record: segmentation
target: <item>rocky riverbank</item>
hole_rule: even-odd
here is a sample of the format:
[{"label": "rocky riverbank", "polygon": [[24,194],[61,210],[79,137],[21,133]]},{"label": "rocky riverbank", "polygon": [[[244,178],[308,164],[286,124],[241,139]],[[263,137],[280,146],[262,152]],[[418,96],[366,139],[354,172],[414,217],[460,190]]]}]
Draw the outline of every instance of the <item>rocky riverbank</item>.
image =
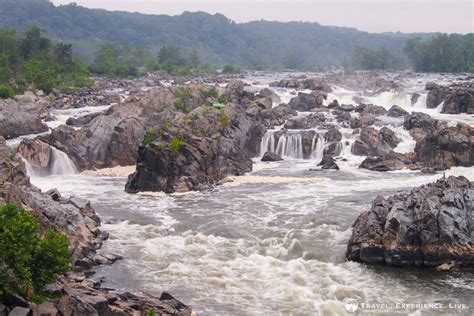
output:
[{"label": "rocky riverbank", "polygon": [[121,257],[99,251],[104,241],[108,238],[108,234],[100,230],[100,219],[95,212],[90,203],[78,197],[63,198],[58,191],[52,190],[44,193],[32,185],[26,173],[25,165],[19,155],[6,145],[5,140],[0,136],[0,164],[2,168],[0,172],[0,204],[11,202],[16,203],[34,216],[38,221],[42,232],[51,229],[65,234],[69,237],[70,249],[70,258],[74,268],[72,272],[58,278],[57,283],[46,286],[42,294],[57,296],[57,299],[39,304],[35,304],[20,296],[16,295],[7,300],[8,306],[0,305],[0,316],[11,310],[10,315],[28,315],[32,313],[36,315],[143,315],[148,311],[153,310],[159,315],[191,315],[191,310],[165,292],[159,299],[144,293],[119,293],[111,289],[101,288],[101,282],[93,280],[94,267],[105,264],[112,264]]},{"label": "rocky riverbank", "polygon": [[384,264],[398,266],[438,266],[445,267],[457,266],[474,267],[474,246],[472,242],[472,237],[474,233],[474,183],[463,177],[450,177],[441,179],[436,182],[413,189],[410,193],[396,195],[386,199],[381,197],[375,199],[370,210],[361,214],[353,225],[353,233],[348,245],[346,256],[348,260],[374,264]]}]

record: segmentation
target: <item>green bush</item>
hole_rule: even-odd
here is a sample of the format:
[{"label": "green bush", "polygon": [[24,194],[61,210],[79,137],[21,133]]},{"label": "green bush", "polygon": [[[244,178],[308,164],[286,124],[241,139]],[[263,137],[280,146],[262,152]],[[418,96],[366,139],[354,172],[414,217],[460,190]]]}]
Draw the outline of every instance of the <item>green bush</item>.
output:
[{"label": "green bush", "polygon": [[219,96],[217,100],[219,102],[217,103],[226,104],[229,102],[227,97],[226,95],[223,95]]},{"label": "green bush", "polygon": [[12,88],[8,85],[4,84],[0,84],[0,98],[6,99],[8,98],[12,98],[16,95],[15,94]]},{"label": "green bush", "polygon": [[[39,290],[45,285],[54,281],[57,275],[67,272],[71,267],[69,260],[69,246],[67,237],[65,235],[49,230],[42,236],[40,234],[39,225],[32,215],[26,212],[18,206],[14,204],[8,204],[0,208],[0,265],[6,265],[8,269],[3,269],[3,274],[0,270],[0,296],[22,289],[24,295],[31,293],[31,290]],[[9,269],[14,275],[15,283],[12,287],[12,278],[5,272]]]},{"label": "green bush", "polygon": [[176,155],[181,149],[185,144],[186,143],[182,140],[178,138],[173,138],[171,142],[169,143],[168,148],[170,152],[172,155]]},{"label": "green bush", "polygon": [[229,126],[230,124],[230,119],[228,115],[227,115],[223,109],[222,109],[220,113],[220,119],[221,127],[224,128]]},{"label": "green bush", "polygon": [[241,69],[235,66],[231,65],[225,65],[223,68],[222,73],[225,74],[237,74],[241,73]]},{"label": "green bush", "polygon": [[189,112],[188,104],[191,98],[192,98],[192,94],[189,88],[183,87],[178,87],[175,93],[176,98],[175,105],[176,109],[177,109],[185,113]]},{"label": "green bush", "polygon": [[215,88],[217,87],[211,87],[208,89],[204,89],[200,90],[200,94],[203,99],[214,98],[218,98],[219,94],[217,89]]},{"label": "green bush", "polygon": [[152,129],[150,129],[146,131],[143,142],[144,145],[147,145],[155,141],[157,138],[156,132]]}]

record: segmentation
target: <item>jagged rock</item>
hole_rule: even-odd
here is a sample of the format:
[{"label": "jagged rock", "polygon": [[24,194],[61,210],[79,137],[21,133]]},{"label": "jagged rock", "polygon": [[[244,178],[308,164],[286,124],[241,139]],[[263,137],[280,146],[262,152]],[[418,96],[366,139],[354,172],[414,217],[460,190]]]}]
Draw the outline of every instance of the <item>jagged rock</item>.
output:
[{"label": "jagged rock", "polygon": [[309,79],[298,80],[292,79],[284,79],[278,82],[274,82],[269,85],[272,87],[294,88],[300,90],[307,89],[317,91],[332,92],[332,88],[322,79],[318,78],[313,78]]},{"label": "jagged rock", "polygon": [[390,146],[390,148],[394,149],[401,141],[402,140],[398,137],[396,135],[391,129],[387,127],[384,127],[379,130],[379,134],[380,138]]},{"label": "jagged rock", "polygon": [[337,165],[335,161],[331,155],[324,155],[322,160],[318,165],[318,166],[322,166],[322,169],[328,169],[339,170],[339,166]]},{"label": "jagged rock", "polygon": [[338,108],[340,106],[338,100],[336,99],[334,100],[330,103],[328,104],[328,108]]},{"label": "jagged rock", "polygon": [[342,140],[342,134],[339,130],[339,129],[334,127],[334,128],[329,129],[324,135],[326,142],[338,142]]},{"label": "jagged rock", "polygon": [[421,95],[418,93],[413,93],[411,97],[411,105],[412,105],[416,104],[418,100]]},{"label": "jagged rock", "polygon": [[57,308],[53,302],[46,302],[41,304],[34,307],[33,310],[33,315],[36,316],[60,316],[59,312]]},{"label": "jagged rock", "polygon": [[367,169],[373,171],[385,172],[390,171],[401,170],[407,166],[402,155],[399,155],[391,153],[384,156],[378,157],[368,157],[361,163],[360,168]]},{"label": "jagged rock", "polygon": [[10,139],[25,135],[42,133],[48,131],[48,126],[43,123],[39,114],[30,113],[25,107],[21,106],[17,103],[10,100],[5,101],[0,101],[0,135],[6,139]]},{"label": "jagged rock", "polygon": [[287,120],[284,126],[286,130],[287,129],[310,129],[315,128],[319,126],[325,122],[325,117],[324,113],[319,112],[317,113],[311,113],[310,115],[301,117],[299,116],[293,117]]},{"label": "jagged rock", "polygon": [[365,156],[382,156],[388,154],[391,150],[390,146],[382,137],[379,131],[371,127],[363,128],[362,127],[359,138],[355,141],[352,147],[351,151],[354,155]]},{"label": "jagged rock", "polygon": [[388,110],[387,115],[387,116],[394,117],[402,117],[408,115],[409,113],[402,108],[396,105],[394,105]]},{"label": "jagged rock", "polygon": [[412,189],[410,193],[396,195],[386,199],[379,197],[374,200],[370,211],[362,213],[354,223],[352,235],[348,244],[346,256],[348,260],[368,263],[385,264],[397,266],[425,266],[432,267],[451,262],[468,267],[474,267],[474,253],[472,243],[473,228],[472,221],[474,210],[474,196],[473,183],[463,177],[449,177],[427,185]]},{"label": "jagged rock", "polygon": [[328,98],[326,93],[320,92],[313,92],[309,94],[305,93],[299,93],[297,97],[292,98],[289,103],[288,106],[295,110],[300,111],[306,112],[323,106],[324,99]]},{"label": "jagged rock", "polygon": [[335,156],[341,155],[340,154],[343,148],[343,143],[342,145],[341,141],[337,141],[329,144],[325,146],[324,151],[324,155]]},{"label": "jagged rock", "polygon": [[265,152],[261,160],[262,162],[266,162],[281,161],[283,160],[281,156],[273,152],[269,151]]},{"label": "jagged rock", "polygon": [[456,83],[449,86],[441,86],[434,83],[428,83],[425,90],[429,90],[427,97],[427,108],[437,108],[443,101],[443,106],[441,110],[442,113],[455,114],[463,113],[474,114],[474,83],[470,82],[464,83]]},{"label": "jagged rock", "polygon": [[351,104],[344,104],[340,105],[339,109],[346,112],[350,112],[355,110],[355,106]]}]

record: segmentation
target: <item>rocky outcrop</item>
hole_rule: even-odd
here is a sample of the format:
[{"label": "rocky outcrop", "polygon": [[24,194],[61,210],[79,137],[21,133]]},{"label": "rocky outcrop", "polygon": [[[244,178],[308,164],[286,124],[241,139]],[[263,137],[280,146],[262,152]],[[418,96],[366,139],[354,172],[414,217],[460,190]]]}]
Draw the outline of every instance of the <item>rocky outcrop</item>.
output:
[{"label": "rocky outcrop", "polygon": [[305,93],[299,93],[298,96],[291,99],[288,105],[291,108],[297,111],[301,111],[305,112],[313,110],[313,109],[322,107],[324,101],[327,97],[327,94],[323,92],[313,92],[309,94]]},{"label": "rocky outcrop", "polygon": [[332,88],[322,79],[318,78],[312,78],[308,79],[300,79],[302,80],[294,79],[284,79],[278,82],[274,82],[269,85],[272,87],[292,88],[300,90],[308,89],[310,90],[317,91],[332,92]]},{"label": "rocky outcrop", "polygon": [[387,116],[394,117],[402,117],[409,114],[409,113],[400,107],[396,105],[394,105],[388,110],[387,115]]},{"label": "rocky outcrop", "polygon": [[[89,202],[77,197],[63,198],[57,190],[52,190],[46,193],[42,192],[30,183],[23,161],[11,148],[7,147],[4,139],[0,136],[0,205],[10,202],[14,202],[30,213],[38,220],[41,232],[51,229],[64,233],[68,236],[70,247],[70,258],[75,270],[58,278],[56,283],[46,286],[42,294],[53,295],[60,298],[37,305],[30,302],[18,295],[13,295],[11,299],[6,299],[8,307],[0,304],[0,313],[9,313],[11,315],[144,315],[151,310],[160,315],[191,315],[191,309],[164,292],[159,299],[144,293],[128,293],[120,294],[113,290],[101,288],[100,282],[88,278],[94,274],[94,266],[105,264],[111,264],[121,257],[98,251],[108,234],[100,230],[100,220]],[[43,146],[32,141],[33,148],[40,148]],[[1,262],[0,269],[5,270]]]},{"label": "rocky outcrop", "polygon": [[271,151],[266,151],[268,152],[265,152],[261,159],[262,162],[268,162],[281,161],[283,160],[281,156]]},{"label": "rocky outcrop", "polygon": [[410,193],[397,195],[387,198],[377,197],[374,201],[370,210],[363,213],[358,217],[353,226],[353,232],[348,244],[346,256],[348,260],[374,264],[386,264],[396,266],[436,266],[447,263],[453,263],[468,267],[474,267],[474,247],[472,237],[474,233],[474,184],[463,177],[450,177],[441,179],[436,182],[413,189]]},{"label": "rocky outcrop", "polygon": [[443,101],[443,106],[441,110],[442,113],[453,114],[465,113],[470,114],[474,114],[474,83],[472,82],[459,83],[461,84],[456,83],[449,86],[441,86],[434,83],[428,83],[425,90],[429,90],[427,97],[427,108],[437,108]]},{"label": "rocky outcrop", "polygon": [[[240,175],[252,170],[252,163],[251,158],[258,153],[261,139],[267,128],[274,109],[253,106],[254,102],[253,95],[247,94],[243,90],[242,83],[230,82],[225,92],[232,101],[222,110],[208,110],[203,106],[195,108],[190,114],[194,114],[199,117],[193,126],[189,126],[188,122],[175,119],[172,120],[175,132],[164,133],[160,138],[139,148],[136,172],[130,176],[125,191],[133,193],[144,191],[180,192],[203,189],[218,183],[228,175]],[[203,131],[202,135],[196,135],[195,130]]]},{"label": "rocky outcrop", "polygon": [[[354,143],[351,150],[354,155],[363,156],[382,156],[388,154],[392,148],[389,143],[395,141],[392,139],[386,139],[383,137],[389,138],[391,137],[389,132],[385,130],[382,131],[382,133],[378,130],[371,127],[362,128],[358,139]],[[394,137],[394,135],[391,136]]]},{"label": "rocky outcrop", "polygon": [[301,117],[301,116],[292,117],[286,121],[285,125],[283,126],[287,129],[310,129],[315,128],[325,123],[325,117],[324,113],[318,112],[320,113],[311,113],[310,115]]},{"label": "rocky outcrop", "polygon": [[383,172],[400,170],[405,168],[411,165],[411,161],[402,154],[391,152],[390,153],[377,157],[368,157],[361,163],[360,168],[367,169],[373,171]]},{"label": "rocky outcrop", "polygon": [[20,104],[10,100],[0,102],[0,136],[6,139],[10,139],[29,134],[36,134],[48,131],[48,127],[43,123],[40,115],[38,114],[32,113]]},{"label": "rocky outcrop", "polygon": [[412,115],[405,117],[404,127],[409,130],[411,134],[417,142],[416,144],[414,162],[421,166],[431,168],[435,170],[443,170],[455,166],[463,166],[468,167],[474,165],[474,131],[470,126],[459,123],[455,126],[449,126],[444,122],[432,119],[429,115],[420,113],[413,113]]},{"label": "rocky outcrop", "polygon": [[72,126],[78,127],[79,126],[83,126],[89,123],[94,119],[99,116],[103,114],[99,112],[97,112],[95,113],[87,114],[87,115],[76,118],[72,117],[68,118],[66,122],[67,125]]},{"label": "rocky outcrop", "polygon": [[281,99],[276,92],[268,88],[261,89],[258,95],[261,97],[267,98],[271,99],[273,103],[278,104],[281,102]]}]

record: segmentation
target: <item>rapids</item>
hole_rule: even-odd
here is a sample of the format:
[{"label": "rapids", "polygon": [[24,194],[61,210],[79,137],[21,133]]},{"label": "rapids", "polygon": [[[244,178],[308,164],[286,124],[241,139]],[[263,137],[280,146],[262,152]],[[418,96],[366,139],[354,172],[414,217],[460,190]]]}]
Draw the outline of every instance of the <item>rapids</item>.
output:
[{"label": "rapids", "polygon": [[[383,308],[366,312],[394,314],[468,314],[466,310],[447,309],[443,310],[418,308],[394,309],[395,303],[453,303],[471,304],[474,296],[474,272],[455,272],[444,274],[418,269],[399,269],[363,265],[345,260],[346,245],[351,233],[351,225],[360,213],[369,209],[371,201],[378,195],[388,195],[439,179],[441,174],[431,175],[407,171],[380,173],[356,168],[363,158],[354,156],[349,152],[353,141],[351,129],[342,129],[343,147],[338,163],[340,171],[307,171],[321,160],[325,145],[324,138],[314,137],[311,158],[303,160],[301,139],[291,134],[277,142],[272,137],[273,129],[262,139],[261,154],[270,148],[286,158],[282,162],[261,163],[256,156],[253,172],[245,176],[232,178],[230,182],[208,191],[183,194],[145,194],[131,195],[124,192],[126,180],[122,168],[118,171],[74,173],[74,169],[68,169],[62,155],[54,151],[61,163],[50,176],[42,177],[31,174],[32,182],[43,190],[57,188],[64,196],[75,195],[90,200],[103,222],[103,229],[110,233],[110,239],[105,243],[104,250],[121,255],[125,258],[111,266],[103,266],[98,269],[96,278],[106,277],[105,285],[121,290],[144,290],[156,295],[168,291],[202,315],[345,315],[344,300],[350,297],[368,304],[387,304]],[[403,82],[405,89],[403,93],[387,92],[367,98],[373,103],[388,108],[396,104],[410,111],[416,110],[453,123],[460,121],[473,125],[473,115],[442,115],[438,109],[426,109],[424,85],[428,80],[443,81],[452,79],[421,76]],[[400,120],[394,119],[376,123],[392,128],[402,140],[396,149],[399,153],[413,151],[415,142],[403,128]],[[352,103],[351,98],[359,92],[336,87],[326,102],[338,99],[340,103]],[[258,90],[285,75],[247,77],[248,83],[257,82],[249,88]],[[458,168],[447,170],[446,175],[463,175],[474,181],[474,168]],[[275,88],[284,103],[289,100],[291,89]],[[410,97],[415,91],[422,94],[417,103],[411,106]]]}]

